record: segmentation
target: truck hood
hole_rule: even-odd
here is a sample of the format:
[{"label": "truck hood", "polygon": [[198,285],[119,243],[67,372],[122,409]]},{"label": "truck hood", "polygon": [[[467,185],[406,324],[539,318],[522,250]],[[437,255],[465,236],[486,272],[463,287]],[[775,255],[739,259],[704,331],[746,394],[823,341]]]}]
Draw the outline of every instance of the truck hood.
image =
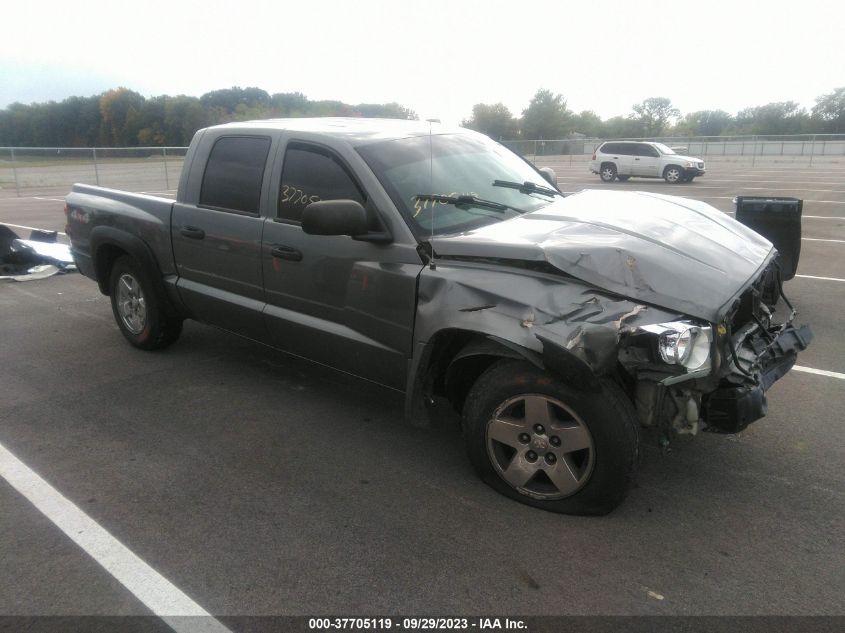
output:
[{"label": "truck hood", "polygon": [[692,199],[641,192],[616,192],[600,190],[587,190],[556,201],[534,212],[458,235],[435,238],[434,250],[437,257],[475,257],[489,259],[546,262],[564,273],[606,291],[712,322],[720,321],[736,296],[758,275],[776,252],[769,241],[709,205]]}]

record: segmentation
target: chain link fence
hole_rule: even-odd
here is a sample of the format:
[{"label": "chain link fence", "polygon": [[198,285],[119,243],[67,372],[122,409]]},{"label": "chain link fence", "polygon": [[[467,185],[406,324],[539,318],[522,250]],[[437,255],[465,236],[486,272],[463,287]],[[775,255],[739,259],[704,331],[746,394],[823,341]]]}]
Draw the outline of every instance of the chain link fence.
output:
[{"label": "chain link fence", "polygon": [[177,188],[183,162],[187,147],[91,148],[22,148],[0,147],[0,196],[66,195],[74,183],[82,183],[149,193],[171,193]]},{"label": "chain link fence", "polygon": [[[0,197],[19,196],[65,196],[74,183],[94,184],[106,187],[158,194],[174,193],[177,187],[187,147],[90,148],[22,148],[0,147]],[[780,162],[812,165],[816,162],[845,162],[845,134],[792,136],[666,137],[643,139],[613,139],[618,140],[647,140],[663,142],[677,151],[705,159],[710,163],[722,161],[751,164]],[[588,162],[596,148],[606,139],[587,138],[503,141],[504,145],[535,163],[540,158],[555,157],[558,166]]]},{"label": "chain link fence", "polygon": [[[811,165],[818,160],[826,160],[834,162],[845,162],[845,135],[792,135],[788,136],[732,136],[633,138],[612,140],[642,140],[662,142],[679,152],[706,159],[709,162],[722,160],[727,161],[743,162],[753,165],[759,162],[778,162],[799,163]],[[587,161],[601,143],[609,139],[587,138],[578,139],[501,141],[502,143],[517,153],[535,162],[537,157],[560,156],[568,157],[570,162]]]}]

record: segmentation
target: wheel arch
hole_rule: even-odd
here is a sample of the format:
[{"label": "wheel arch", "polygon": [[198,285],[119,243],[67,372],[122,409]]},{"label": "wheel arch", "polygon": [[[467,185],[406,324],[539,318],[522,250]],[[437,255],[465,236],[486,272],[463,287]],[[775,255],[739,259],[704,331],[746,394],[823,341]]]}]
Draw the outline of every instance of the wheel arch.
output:
[{"label": "wheel arch", "polygon": [[138,237],[112,227],[99,226],[93,229],[91,233],[91,250],[96,278],[101,294],[110,295],[109,281],[114,264],[121,256],[128,256],[134,259],[148,275],[156,293],[168,313],[174,316],[179,316],[179,312],[171,300],[164,286],[160,267],[154,255],[148,246]]},{"label": "wheel arch", "polygon": [[600,390],[600,379],[587,364],[565,348],[550,340],[539,337],[543,347],[542,353],[528,349],[521,345],[494,335],[459,329],[445,329],[439,331],[426,343],[420,345],[410,368],[406,393],[406,417],[413,419],[423,404],[430,401],[433,395],[447,397],[456,411],[461,412],[466,397],[475,381],[495,362],[507,358],[527,361],[539,369],[547,371],[576,388],[591,392]]}]

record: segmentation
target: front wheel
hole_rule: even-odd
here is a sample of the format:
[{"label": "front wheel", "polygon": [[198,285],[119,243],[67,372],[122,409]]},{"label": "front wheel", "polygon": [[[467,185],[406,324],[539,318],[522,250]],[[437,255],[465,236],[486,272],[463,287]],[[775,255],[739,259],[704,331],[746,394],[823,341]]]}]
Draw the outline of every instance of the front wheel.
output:
[{"label": "front wheel", "polygon": [[127,255],[116,260],[111,270],[109,287],[113,313],[118,326],[124,336],[133,346],[148,350],[158,349],[168,346],[178,338],[182,329],[182,320],[167,315],[159,298],[156,294],[148,275],[136,261]]},{"label": "front wheel", "polygon": [[607,514],[623,500],[634,478],[638,456],[638,422],[630,401],[617,385],[608,381],[602,382],[597,392],[589,393],[573,389],[528,363],[509,359],[496,362],[474,384],[464,405],[463,422],[464,437],[471,462],[483,481],[501,493],[520,502],[554,512],[581,515]]},{"label": "front wheel", "polygon": [[671,165],[666,167],[663,176],[667,183],[674,184],[678,184],[684,181],[685,175],[684,171],[680,166]]}]

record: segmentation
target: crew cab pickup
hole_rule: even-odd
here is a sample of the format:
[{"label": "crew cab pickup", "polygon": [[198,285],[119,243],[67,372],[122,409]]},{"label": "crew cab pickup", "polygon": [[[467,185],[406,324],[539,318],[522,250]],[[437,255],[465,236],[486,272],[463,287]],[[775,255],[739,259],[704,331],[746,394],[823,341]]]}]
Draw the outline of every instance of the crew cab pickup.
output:
[{"label": "crew cab pickup", "polygon": [[186,156],[176,201],[77,184],[66,199],[67,229],[77,267],[109,296],[118,327],[132,346],[151,351],[176,341],[185,318],[198,320],[406,393],[406,416],[422,416],[435,397],[445,397],[460,412],[468,456],[482,479],[501,493],[527,504],[562,513],[602,514],[623,500],[635,473],[641,425],[656,427],[668,436],[707,429],[734,433],[766,414],[766,390],[790,369],[811,338],[809,328],[794,325],[795,312],[783,295],[775,249],[767,240],[706,204],[692,200],[640,192],[586,191],[566,196],[557,189],[551,170],[541,170],[479,133],[432,123],[363,119],[294,119],[233,123],[197,131]]}]

